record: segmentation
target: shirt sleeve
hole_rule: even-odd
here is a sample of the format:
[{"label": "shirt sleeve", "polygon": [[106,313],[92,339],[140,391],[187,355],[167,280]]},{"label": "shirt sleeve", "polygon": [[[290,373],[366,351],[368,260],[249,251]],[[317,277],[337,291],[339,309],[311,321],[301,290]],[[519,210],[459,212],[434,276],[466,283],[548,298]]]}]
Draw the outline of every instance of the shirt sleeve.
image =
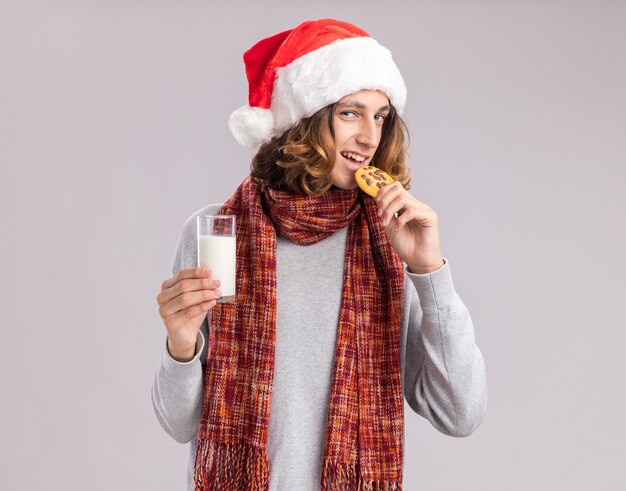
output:
[{"label": "shirt sleeve", "polygon": [[468,310],[455,290],[448,260],[444,257],[444,265],[436,271],[425,274],[414,274],[405,269],[406,275],[412,283],[406,343],[404,388],[406,401],[416,413],[426,418],[439,431],[450,436],[465,437],[474,432],[481,423],[486,409],[487,397],[486,370],[482,354],[476,344],[472,319]]},{"label": "shirt sleeve", "polygon": [[153,408],[158,421],[167,433],[176,441],[180,443],[189,443],[197,434],[200,419],[203,391],[203,368],[200,359],[205,343],[204,336],[200,330],[197,338],[194,358],[187,362],[178,362],[171,357],[167,348],[167,339],[161,354],[158,366],[155,374],[151,392]]},{"label": "shirt sleeve", "polygon": [[[187,362],[180,362],[173,359],[168,352],[166,338],[156,369],[151,390],[152,405],[157,419],[166,432],[176,441],[180,443],[190,442],[197,435],[201,412],[203,396],[203,376],[206,364],[207,346],[205,341],[208,337],[208,325],[206,317],[197,336],[194,358]],[[171,266],[172,277],[182,269],[196,266],[197,257],[196,218],[199,214],[213,214],[221,205],[211,205],[192,214],[185,222],[180,232]]]}]

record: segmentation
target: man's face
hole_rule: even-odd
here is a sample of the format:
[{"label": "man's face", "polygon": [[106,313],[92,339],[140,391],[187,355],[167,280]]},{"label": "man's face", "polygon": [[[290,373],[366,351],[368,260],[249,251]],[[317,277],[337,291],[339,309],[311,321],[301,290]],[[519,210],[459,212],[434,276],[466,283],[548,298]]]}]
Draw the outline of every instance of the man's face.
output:
[{"label": "man's face", "polygon": [[363,90],[347,95],[338,101],[333,118],[334,142],[336,151],[335,163],[330,175],[332,184],[341,189],[352,189],[358,186],[354,178],[354,173],[358,168],[368,165],[373,165],[372,158],[380,142],[383,124],[390,110],[390,104],[387,96],[380,91],[372,90]]}]

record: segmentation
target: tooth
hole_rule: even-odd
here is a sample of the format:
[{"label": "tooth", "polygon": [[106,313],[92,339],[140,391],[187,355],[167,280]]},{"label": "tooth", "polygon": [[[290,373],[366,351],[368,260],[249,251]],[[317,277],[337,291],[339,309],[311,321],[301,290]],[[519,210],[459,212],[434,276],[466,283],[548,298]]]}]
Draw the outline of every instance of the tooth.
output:
[{"label": "tooth", "polygon": [[365,159],[365,157],[355,154],[351,152],[342,152],[342,155],[348,158],[350,158],[357,161],[358,162],[363,162]]}]

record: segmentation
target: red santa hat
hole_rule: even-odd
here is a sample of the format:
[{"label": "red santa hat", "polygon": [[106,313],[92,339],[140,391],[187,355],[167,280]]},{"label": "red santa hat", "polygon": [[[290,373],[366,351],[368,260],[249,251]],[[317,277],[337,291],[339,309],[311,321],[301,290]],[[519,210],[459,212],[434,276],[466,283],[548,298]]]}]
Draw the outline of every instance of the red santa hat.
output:
[{"label": "red santa hat", "polygon": [[303,23],[294,28],[261,40],[243,54],[249,88],[248,104],[233,112],[229,119],[229,128],[240,145],[255,147],[286,131],[324,107],[337,101],[346,95],[365,89],[379,90],[386,94],[397,111],[402,114],[406,100],[406,88],[402,77],[392,58],[390,51],[371,38],[368,33],[354,25],[332,19],[322,19]]}]

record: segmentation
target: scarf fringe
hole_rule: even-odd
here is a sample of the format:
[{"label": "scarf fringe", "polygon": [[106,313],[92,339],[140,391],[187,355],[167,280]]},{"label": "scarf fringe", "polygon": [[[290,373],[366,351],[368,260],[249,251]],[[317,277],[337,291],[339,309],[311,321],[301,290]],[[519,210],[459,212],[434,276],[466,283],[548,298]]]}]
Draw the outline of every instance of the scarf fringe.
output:
[{"label": "scarf fringe", "polygon": [[336,462],[331,460],[326,460],[324,464],[322,472],[321,487],[322,491],[403,491],[402,482],[394,481],[368,481],[364,480],[360,473],[359,464],[355,463],[349,464]]},{"label": "scarf fringe", "polygon": [[198,443],[195,466],[195,491],[223,491],[227,490],[238,491],[269,491],[269,466],[266,452],[262,449],[240,442],[233,444],[211,441],[202,437]]}]

